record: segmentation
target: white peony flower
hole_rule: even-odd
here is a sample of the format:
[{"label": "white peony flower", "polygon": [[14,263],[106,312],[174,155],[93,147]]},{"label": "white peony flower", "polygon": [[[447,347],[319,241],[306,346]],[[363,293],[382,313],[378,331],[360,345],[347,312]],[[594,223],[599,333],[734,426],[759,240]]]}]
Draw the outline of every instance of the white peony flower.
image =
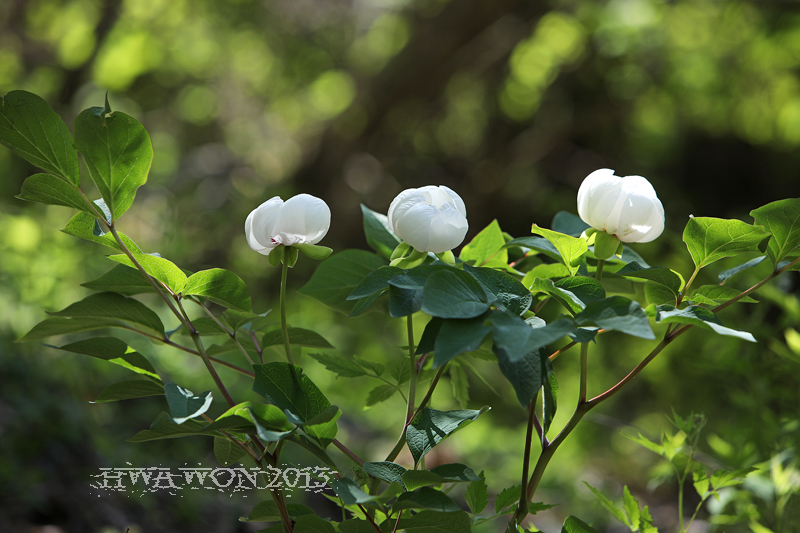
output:
[{"label": "white peony flower", "polygon": [[280,245],[290,246],[298,244],[317,244],[327,233],[330,226],[331,215],[329,207],[323,200],[307,194],[299,194],[284,202],[280,197],[276,196],[263,203],[248,215],[245,225],[245,231],[249,246],[254,250],[264,255],[269,255],[272,250]]},{"label": "white peony flower", "polygon": [[599,169],[588,175],[580,186],[578,193],[578,212],[581,219],[594,228],[615,236],[621,241],[627,243],[646,243],[654,240],[663,232],[665,220],[663,207],[653,187],[643,176],[629,176],[622,178],[614,175],[614,171],[610,169]]},{"label": "white peony flower", "polygon": [[404,190],[392,202],[388,211],[388,222],[390,227],[398,237],[419,252],[432,252],[438,254],[452,250],[464,240],[468,229],[465,204],[459,195],[446,186],[426,186],[421,188]]}]

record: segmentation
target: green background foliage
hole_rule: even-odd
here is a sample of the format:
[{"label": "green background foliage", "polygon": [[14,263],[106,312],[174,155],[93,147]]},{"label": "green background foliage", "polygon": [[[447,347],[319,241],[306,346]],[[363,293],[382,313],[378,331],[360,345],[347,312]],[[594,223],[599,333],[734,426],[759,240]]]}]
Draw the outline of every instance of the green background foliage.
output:
[{"label": "green background foliage", "polygon": [[[384,213],[395,194],[407,187],[444,183],[464,197],[470,221],[467,243],[494,219],[513,237],[529,237],[532,222],[548,228],[557,210],[575,211],[576,188],[588,173],[602,166],[647,177],[659,193],[667,214],[667,232],[654,243],[634,247],[652,265],[667,265],[688,278],[695,266],[679,235],[690,215],[739,218],[750,225],[750,211],[771,201],[796,195],[800,157],[800,17],[785,3],[638,0],[526,2],[522,1],[432,0],[363,3],[229,0],[37,0],[0,3],[0,94],[21,88],[43,96],[70,126],[84,108],[103,105],[106,90],[113,107],[138,119],[149,131],[154,155],[149,181],[119,224],[146,252],[159,252],[194,272],[220,267],[234,271],[249,285],[254,313],[265,313],[269,331],[277,327],[278,271],[247,247],[242,230],[247,213],[267,198],[305,192],[324,198],[334,212],[331,231],[322,244],[335,249],[366,248],[360,203]],[[88,486],[99,467],[181,465],[190,460],[216,465],[212,441],[199,437],[139,443],[125,441],[167,409],[161,397],[90,405],[108,385],[131,377],[127,369],[32,342],[13,343],[46,316],[92,294],[79,285],[97,279],[113,265],[102,256],[114,252],[56,231],[68,225],[71,210],[15,200],[33,167],[3,147],[0,160],[0,523],[19,530],[52,523],[66,531],[253,531],[235,519],[249,514],[257,500],[214,494],[124,496],[90,494]],[[751,518],[777,529],[779,509],[791,509],[799,491],[794,451],[799,444],[800,311],[796,277],[783,276],[758,294],[759,306],[734,306],[723,313],[726,326],[753,333],[759,344],[694,331],[678,339],[634,383],[593,415],[559,451],[536,498],[562,505],[536,514],[533,525],[555,532],[569,513],[595,525],[615,524],[580,481],[584,479],[620,501],[626,484],[662,527],[673,528],[676,486],[655,455],[620,434],[642,432],[655,439],[670,428],[666,414],[702,411],[709,418],[699,448],[715,465],[738,468],[770,462],[756,482],[700,516],[711,523],[724,513],[741,515],[726,531],[748,531]],[[364,376],[333,378],[322,355],[299,356],[306,373],[351,420],[340,419],[339,434],[361,456],[377,462],[395,442],[398,421],[385,412],[403,412],[403,399],[391,383],[402,383],[403,323],[370,313],[350,319],[296,293],[317,263],[301,259],[290,277],[290,325],[319,332],[340,353],[384,365],[389,385]],[[462,359],[433,395],[432,406],[440,410],[493,408],[478,421],[426,455],[426,467],[455,462],[481,466],[492,489],[517,484],[526,415],[497,365],[475,358]],[[612,385],[645,355],[649,342],[612,333],[615,343],[593,347],[589,366],[598,389]],[[199,392],[214,388],[200,361],[123,334],[124,340],[172,380]],[[568,352],[555,362],[561,407],[552,424],[562,426],[577,391],[577,354]],[[729,284],[743,289],[769,272],[771,260],[739,273]],[[722,259],[701,273],[693,287],[718,283],[715,274],[742,261]],[[222,376],[240,396],[258,402],[246,379],[223,368]],[[325,516],[327,501],[296,493]],[[159,314],[167,329],[178,327],[163,308]],[[463,486],[450,494],[464,506]],[[267,361],[281,361],[278,344]]]}]

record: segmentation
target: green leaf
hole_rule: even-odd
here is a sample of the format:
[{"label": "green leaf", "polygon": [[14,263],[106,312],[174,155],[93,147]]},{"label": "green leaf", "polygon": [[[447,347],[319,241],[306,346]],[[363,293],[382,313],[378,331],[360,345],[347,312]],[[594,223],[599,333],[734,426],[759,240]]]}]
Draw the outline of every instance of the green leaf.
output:
[{"label": "green leaf", "polygon": [[652,441],[645,437],[639,432],[637,437],[626,433],[620,433],[625,437],[637,443],[651,451],[659,455],[666,457],[665,452],[663,445],[657,443]]},{"label": "green leaf", "polygon": [[[155,279],[161,282],[174,293],[178,294],[182,292],[187,282],[187,277],[181,269],[168,260],[155,255],[147,254],[135,253],[131,255],[142,267],[146,273]],[[136,268],[133,262],[127,255],[123,254],[113,255],[107,257],[109,259],[131,268]]]},{"label": "green leaf", "polygon": [[488,488],[485,479],[482,478],[469,484],[464,496],[467,504],[473,513],[476,515],[482,512],[486,507],[488,503]]},{"label": "green leaf", "polygon": [[551,223],[552,230],[561,233],[573,236],[574,237],[578,237],[587,229],[591,227],[590,225],[585,223],[580,217],[567,211],[562,210],[556,213]]},{"label": "green leaf", "polygon": [[[696,304],[703,304],[715,306],[730,300],[738,296],[742,292],[731,287],[716,285],[704,285],[697,289],[688,297],[684,300],[690,301]],[[742,303],[757,303],[756,300],[748,296],[744,296],[738,301]]]},{"label": "green leaf", "polygon": [[673,323],[688,324],[700,327],[714,332],[721,335],[737,337],[752,342],[757,342],[751,333],[731,329],[723,326],[716,314],[709,310],[698,306],[690,306],[684,309],[677,309],[671,306],[658,306],[656,317],[656,321],[660,323]]},{"label": "green leaf", "polygon": [[531,232],[545,238],[558,250],[560,257],[573,276],[577,273],[581,258],[586,254],[588,248],[585,240],[542,228],[534,224],[532,227]]},{"label": "green leaf", "polygon": [[696,491],[701,498],[704,499],[710,488],[710,480],[703,465],[698,463],[692,474],[693,481],[693,485]]},{"label": "green leaf", "polygon": [[19,198],[25,200],[37,202],[50,205],[58,205],[70,207],[92,214],[91,208],[87,204],[84,198],[76,187],[70,183],[50,174],[36,174],[27,178],[23,183]]},{"label": "green leaf", "polygon": [[227,438],[215,438],[213,450],[216,460],[223,466],[230,466],[237,463],[246,454],[242,449]]},{"label": "green leaf", "polygon": [[528,513],[534,515],[541,511],[545,511],[549,509],[557,506],[559,504],[545,504],[542,502],[533,502],[529,504],[528,509]]},{"label": "green leaf", "polygon": [[431,273],[425,282],[424,295],[421,310],[429,315],[444,318],[474,318],[488,310],[490,305],[486,293],[478,282],[465,271],[454,268],[447,269]]},{"label": "green leaf", "polygon": [[487,294],[495,296],[493,304],[499,309],[506,310],[518,315],[524,314],[529,308],[532,302],[532,296],[527,288],[515,278],[505,273],[489,268],[475,268],[464,264],[464,271],[476,279]]},{"label": "green leaf", "polygon": [[[367,311],[386,291],[380,291],[369,296],[362,298],[358,299],[352,309],[350,310],[349,317],[353,317],[358,316],[363,313]],[[385,305],[383,311],[386,312]]]},{"label": "green leaf", "polygon": [[[64,233],[110,247],[120,251],[124,251],[117,242],[112,233],[104,233],[101,229],[93,216],[82,212],[75,215],[71,218],[67,225],[62,231]],[[128,237],[124,233],[118,232],[120,239],[132,253],[142,253],[141,249]]]},{"label": "green leaf", "polygon": [[583,311],[575,316],[575,321],[580,325],[593,325],[605,329],[616,330],[634,336],[646,339],[655,339],[655,335],[650,327],[649,320],[640,305],[636,302],[620,296],[613,296],[602,300],[590,303]]},{"label": "green leaf", "polygon": [[406,434],[408,446],[417,465],[422,457],[443,440],[458,430],[467,426],[489,408],[485,407],[480,410],[458,410],[443,412],[426,407],[415,415],[407,429]]},{"label": "green leaf", "polygon": [[20,339],[19,342],[41,339],[52,336],[69,334],[111,327],[115,327],[119,328],[124,327],[123,323],[114,319],[98,318],[49,318],[39,323]]},{"label": "green leaf", "polygon": [[59,347],[60,350],[86,355],[107,361],[149,378],[157,382],[161,381],[154,368],[144,356],[128,347],[126,343],[114,337],[99,337],[76,342]]},{"label": "green leaf", "polygon": [[661,267],[643,267],[635,262],[626,264],[614,274],[618,276],[630,277],[648,280],[658,283],[666,287],[672,292],[677,295],[682,290],[685,283],[682,277],[676,272],[667,268]]},{"label": "green leaf", "polygon": [[319,414],[307,421],[303,428],[306,433],[320,444],[323,449],[327,447],[335,438],[338,432],[338,420],[342,414],[340,409],[335,406],[330,406]]},{"label": "green leaf", "polygon": [[357,285],[372,271],[387,264],[385,260],[374,254],[359,250],[345,250],[329,257],[318,266],[311,278],[298,292],[311,297],[345,314],[349,314],[353,307],[353,303],[346,300],[347,296],[351,294]]},{"label": "green leaf", "polygon": [[[316,348],[334,348],[330,343],[317,333],[310,330],[299,328],[288,327],[288,336],[291,345]],[[281,329],[277,329],[265,333],[262,339],[262,348],[278,345],[283,345],[283,334]]]},{"label": "green leaf", "polygon": [[135,119],[121,112],[107,113],[105,108],[93,107],[82,112],[75,121],[75,146],[82,155],[90,174],[111,212],[113,221],[117,219],[132,205],[137,189],[146,182],[153,155],[150,137],[144,127]]},{"label": "green leaf", "polygon": [[531,292],[543,292],[553,297],[567,309],[574,314],[580,312],[585,308],[587,304],[605,298],[605,291],[600,283],[593,278],[581,277],[575,277],[567,278],[554,282],[550,279],[534,279],[530,288]]},{"label": "green leaf", "polygon": [[503,489],[497,496],[494,503],[495,509],[495,514],[500,514],[505,509],[511,505],[516,503],[519,501],[521,493],[521,485],[516,485]]},{"label": "green leaf", "polygon": [[[277,506],[273,501],[265,501],[258,504],[251,512],[245,521],[270,522],[276,522],[281,520],[281,516]],[[286,506],[290,519],[295,519],[302,516],[315,514],[313,510],[305,505],[288,503]]]},{"label": "green leaf", "polygon": [[576,331],[576,326],[570,319],[562,318],[544,326],[535,328],[519,317],[508,313],[493,312],[490,317],[493,329],[492,333],[494,342],[493,349],[496,354],[505,357],[510,363],[519,360],[531,353]]},{"label": "green leaf", "polygon": [[769,233],[760,226],[753,226],[738,220],[698,217],[691,218],[684,229],[683,238],[696,266],[701,268],[726,257],[732,257],[745,252],[759,252],[759,244],[769,237]]},{"label": "green leaf", "polygon": [[138,270],[133,268],[122,265],[118,265],[95,280],[82,284],[85,287],[97,291],[110,291],[125,295],[133,295],[142,293],[155,292],[153,287]]},{"label": "green leaf", "polygon": [[376,404],[387,400],[393,396],[398,390],[393,386],[388,384],[382,384],[373,388],[368,394],[365,404],[366,407],[370,407]]},{"label": "green leaf", "polygon": [[675,306],[677,302],[677,295],[667,287],[659,283],[652,281],[646,281],[645,284],[644,290],[647,303],[651,305],[659,305],[666,304]]},{"label": "green leaf", "polygon": [[376,212],[361,204],[361,208],[363,216],[363,226],[366,239],[369,246],[385,259],[390,259],[392,253],[397,246],[401,241],[389,228],[387,216]]},{"label": "green leaf", "polygon": [[416,349],[416,355],[433,352],[435,348],[435,342],[444,321],[443,319],[432,317],[426,325]]},{"label": "green leaf", "polygon": [[261,365],[254,365],[255,377],[253,391],[266,398],[268,402],[299,417],[303,422],[307,422],[331,406],[330,402],[311,380],[304,374],[301,367],[281,362],[275,362]]},{"label": "green leaf", "polygon": [[481,481],[481,478],[469,467],[465,465],[456,463],[452,463],[438,466],[430,470],[409,470],[404,472],[402,476],[402,481],[408,491],[412,491],[421,487],[446,483],[471,482]]},{"label": "green leaf", "polygon": [[397,531],[404,530],[408,533],[469,533],[471,530],[471,521],[469,515],[463,511],[444,512],[428,510],[424,510],[415,515],[407,517],[406,512],[397,522]]},{"label": "green leaf", "polygon": [[477,350],[485,339],[492,331],[492,327],[483,324],[487,321],[488,312],[480,316],[469,319],[443,319],[434,343],[434,357],[433,368],[439,368],[457,356],[467,352]]},{"label": "green leaf", "polygon": [[542,383],[542,395],[543,399],[542,404],[542,433],[543,437],[547,435],[551,424],[557,410],[557,399],[559,388],[558,383],[549,358],[545,356],[540,357],[542,365],[541,375]]},{"label": "green leaf", "polygon": [[223,312],[223,316],[227,321],[231,327],[231,329],[235,331],[242,327],[252,323],[256,320],[263,318],[271,311],[268,311],[262,314],[258,314],[250,312],[244,312],[228,309]]},{"label": "green leaf", "polygon": [[298,243],[291,246],[297,250],[298,250],[311,259],[319,261],[323,260],[329,256],[333,250],[327,247],[305,243]]},{"label": "green leaf", "polygon": [[464,408],[467,406],[469,399],[469,381],[465,370],[459,363],[455,363],[449,367],[448,371],[454,398],[460,408]]},{"label": "green leaf", "polygon": [[330,522],[314,514],[304,514],[306,515],[297,516],[294,520],[293,533],[335,533],[335,528]]},{"label": "green leaf", "polygon": [[425,486],[412,492],[406,492],[400,495],[392,506],[392,510],[395,511],[406,509],[425,509],[443,512],[460,511],[460,509],[454,501],[442,492],[432,488]]},{"label": "green leaf", "polygon": [[376,498],[364,492],[356,482],[350,478],[342,477],[343,478],[331,480],[330,485],[346,505],[350,505],[367,503],[372,501]]},{"label": "green leaf", "polygon": [[498,357],[498,364],[501,372],[511,384],[521,405],[526,408],[529,403],[535,399],[543,384],[541,357],[546,357],[539,349],[526,353],[523,357],[512,360],[502,351],[494,347]]},{"label": "green leaf", "polygon": [[380,376],[384,373],[385,369],[383,364],[361,358],[357,356],[354,356],[353,359],[358,365],[367,370],[371,370],[376,376]]},{"label": "green leaf", "polygon": [[415,290],[396,287],[392,285],[389,288],[389,313],[392,318],[398,318],[410,315],[419,311],[422,307],[424,293],[423,290]]},{"label": "green leaf", "polygon": [[95,403],[103,403],[137,398],[151,396],[164,395],[165,391],[162,385],[151,380],[133,380],[131,381],[126,381],[114,384],[101,391],[95,399]]},{"label": "green leaf", "polygon": [[549,241],[545,237],[532,236],[516,238],[506,243],[506,248],[518,247],[524,250],[532,250],[545,255],[559,262],[567,272],[567,276],[571,275],[570,269],[563,264],[562,256],[557,248]]},{"label": "green leaf", "polygon": [[404,358],[399,358],[387,367],[387,370],[391,376],[396,382],[398,386],[408,382],[410,378],[410,370],[408,361]]},{"label": "green leaf", "polygon": [[215,431],[203,431],[204,424],[198,421],[192,420],[188,420],[182,424],[176,424],[167,413],[161,412],[151,425],[149,430],[143,430],[127,440],[129,442],[142,442],[165,439],[186,437],[196,435],[200,435],[223,436]]},{"label": "green leaf", "polygon": [[385,290],[389,288],[389,281],[396,276],[404,273],[405,271],[397,267],[389,266],[381,266],[367,275],[355,288],[352,293],[348,295],[347,300],[355,300],[370,296],[378,292]]},{"label": "green leaf", "polygon": [[358,364],[340,356],[331,355],[323,353],[309,353],[308,355],[324,366],[328,370],[336,374],[340,377],[350,378],[368,375],[364,368]]},{"label": "green leaf", "polygon": [[365,520],[355,519],[348,519],[338,523],[338,529],[343,533],[376,533],[376,531],[372,524],[371,524]]},{"label": "green leaf", "polygon": [[363,466],[364,471],[368,474],[384,481],[390,484],[396,482],[405,488],[403,481],[403,476],[407,469],[400,465],[392,462],[385,461],[381,462],[365,462]]},{"label": "green leaf", "polygon": [[776,201],[754,210],[749,213],[754,219],[756,224],[761,225],[772,235],[768,243],[767,252],[775,267],[796,248],[800,245],[800,198],[791,198]]},{"label": "green leaf", "polygon": [[576,517],[574,516],[568,516],[564,523],[561,533],[599,533],[599,532]]},{"label": "green leaf", "polygon": [[537,265],[527,272],[521,282],[526,287],[530,287],[536,278],[555,279],[565,278],[570,276],[570,272],[563,263],[544,263]]},{"label": "green leaf", "polygon": [[475,267],[500,268],[504,269],[508,268],[508,251],[504,248],[505,240],[497,220],[493,220],[490,224],[475,236],[472,241],[463,247],[460,253],[459,257],[463,262],[474,261]]},{"label": "green leaf", "polygon": [[759,264],[768,257],[766,256],[760,256],[746,262],[724,271],[718,274],[718,279],[723,283],[734,276],[742,271],[753,267]]},{"label": "green leaf", "polygon": [[0,142],[18,155],[34,165],[74,185],[79,187],[79,173],[78,158],[71,135],[65,123],[42,98],[32,93],[17,90],[7,93],[0,101]]},{"label": "green leaf", "polygon": [[640,529],[640,515],[639,504],[630,492],[626,484],[623,491],[623,503],[626,514],[628,518],[628,523],[633,531]]},{"label": "green leaf", "polygon": [[250,295],[246,285],[236,274],[227,270],[216,268],[197,272],[189,277],[183,292],[184,296],[194,295],[207,299],[224,307],[248,313],[252,312]]},{"label": "green leaf", "polygon": [[164,385],[164,391],[171,414],[173,419],[177,424],[181,424],[187,420],[200,416],[210,408],[212,400],[212,396],[211,391],[207,391],[195,397],[191,391],[181,387],[174,383],[169,382]]},{"label": "green leaf", "polygon": [[159,316],[139,301],[111,292],[103,292],[88,297],[67,307],[61,311],[48,313],[52,316],[60,317],[79,318],[106,319],[117,320],[139,326],[145,330],[160,337],[164,336],[164,328]]}]

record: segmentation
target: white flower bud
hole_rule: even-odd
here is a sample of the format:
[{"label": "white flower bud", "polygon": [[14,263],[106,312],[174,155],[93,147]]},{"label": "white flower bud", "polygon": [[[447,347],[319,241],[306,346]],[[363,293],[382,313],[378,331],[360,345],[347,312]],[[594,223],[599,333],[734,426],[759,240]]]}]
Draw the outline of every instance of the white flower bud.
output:
[{"label": "white flower bud", "polygon": [[392,202],[388,211],[388,222],[390,227],[398,237],[418,251],[440,253],[451,250],[460,244],[465,238],[468,228],[465,205],[460,196],[446,186],[426,186],[421,188],[404,190]]},{"label": "white flower bud", "polygon": [[654,240],[663,232],[665,219],[663,207],[652,185],[642,176],[629,176],[622,178],[614,175],[614,171],[610,169],[599,169],[588,175],[580,186],[578,193],[578,212],[581,219],[594,228],[615,236],[621,241],[627,243],[645,243]]},{"label": "white flower bud", "polygon": [[280,197],[276,196],[263,203],[248,215],[245,225],[245,232],[249,246],[254,250],[264,255],[268,255],[275,248],[280,245],[290,246],[296,244],[317,244],[329,231],[331,216],[330,210],[325,201],[307,194],[299,194],[284,202]]}]

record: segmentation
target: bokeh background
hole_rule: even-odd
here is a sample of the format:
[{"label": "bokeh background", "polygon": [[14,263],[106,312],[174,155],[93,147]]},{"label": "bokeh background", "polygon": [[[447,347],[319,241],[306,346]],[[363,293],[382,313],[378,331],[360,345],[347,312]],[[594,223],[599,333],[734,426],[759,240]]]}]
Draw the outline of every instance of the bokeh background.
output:
[{"label": "bokeh background", "polygon": [[[151,133],[155,154],[149,181],[119,224],[147,252],[159,252],[190,271],[219,266],[235,270],[249,285],[257,313],[276,307],[279,274],[246,246],[242,223],[251,209],[272,196],[306,192],[323,198],[333,209],[333,224],[324,244],[337,250],[365,246],[359,203],[382,212],[403,188],[434,184],[449,185],[465,199],[471,227],[467,240],[495,218],[513,236],[526,236],[532,223],[548,226],[557,210],[575,211],[576,188],[590,171],[604,167],[648,177],[664,202],[668,229],[658,241],[636,248],[648,261],[691,273],[691,262],[679,237],[688,215],[734,217],[750,222],[749,211],[773,200],[797,196],[800,176],[800,11],[794,1],[688,0],[549,0],[5,0],[0,3],[0,93],[21,88],[43,96],[70,125],[83,108],[101,105],[107,90],[112,107],[137,117]],[[136,495],[93,493],[88,486],[100,467],[182,465],[192,460],[215,466],[210,440],[201,437],[142,444],[125,442],[165,408],[161,398],[98,405],[88,403],[105,387],[128,376],[99,362],[32,343],[13,343],[39,320],[88,294],[80,285],[108,270],[107,251],[59,232],[71,215],[68,209],[24,203],[14,197],[33,167],[0,147],[0,531],[82,532],[255,531],[255,526],[238,522],[260,499],[228,494]],[[623,531],[580,482],[587,481],[618,499],[625,483],[650,510],[662,532],[676,529],[676,482],[655,455],[620,435],[640,431],[654,438],[670,428],[666,415],[704,412],[709,421],[701,439],[701,457],[711,467],[760,466],[747,485],[702,510],[695,531],[797,531],[800,482],[795,455],[800,429],[800,316],[796,272],[767,286],[756,304],[725,311],[725,323],[755,333],[758,345],[693,332],[680,338],[619,396],[602,406],[557,454],[536,500],[560,504],[530,522],[545,531],[558,531],[564,516],[574,513],[604,531]],[[479,421],[441,447],[436,462],[465,462],[485,472],[493,493],[517,482],[526,416],[492,363],[476,360],[465,378],[448,375],[433,398],[435,408],[493,406]],[[388,363],[402,356],[402,325],[376,314],[348,320],[296,292],[316,266],[303,259],[290,277],[290,323],[320,330],[342,353]],[[365,379],[337,380],[306,356],[306,371],[344,412],[340,436],[364,459],[381,460],[394,441],[403,408],[399,395],[365,410],[366,397],[374,384]],[[591,388],[599,393],[620,378],[646,353],[647,344],[620,339],[611,349],[605,337],[591,357]],[[213,388],[201,365],[159,347],[131,340],[167,378],[199,391]],[[575,352],[555,362],[562,389],[561,424],[574,402]],[[239,400],[253,399],[247,383],[222,370]],[[744,289],[768,272],[763,264],[731,282]],[[720,262],[699,281],[714,284],[715,273],[735,263]],[[296,493],[325,514],[327,502]]]}]

